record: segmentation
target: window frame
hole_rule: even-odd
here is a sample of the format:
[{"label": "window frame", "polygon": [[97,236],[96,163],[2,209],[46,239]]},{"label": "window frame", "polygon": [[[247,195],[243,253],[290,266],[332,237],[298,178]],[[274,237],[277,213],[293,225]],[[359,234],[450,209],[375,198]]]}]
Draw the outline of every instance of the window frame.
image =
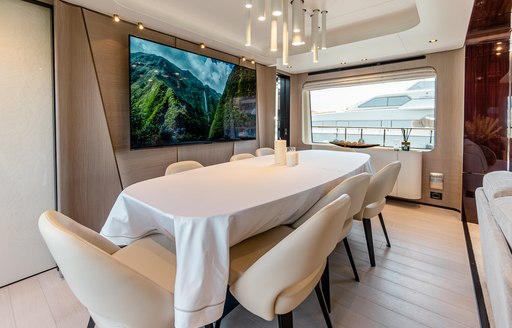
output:
[{"label": "window frame", "polygon": [[[380,73],[376,73],[353,76],[342,77],[304,82],[302,89],[302,143],[309,145],[326,145],[326,142],[313,142],[313,136],[311,102],[310,91],[319,90],[337,87],[346,87],[365,84],[373,84],[397,81],[426,78],[435,78],[435,82],[434,91],[435,95],[434,102],[434,117],[438,117],[437,111],[438,105],[437,95],[438,81],[438,73],[433,67],[427,66],[425,67]],[[437,134],[437,120],[435,120],[432,129],[433,133],[432,135],[434,142],[432,148],[414,148],[415,150],[424,151],[431,151],[436,148]],[[360,110],[371,110],[379,107],[367,107]],[[384,148],[391,148],[391,146],[380,146]]]}]

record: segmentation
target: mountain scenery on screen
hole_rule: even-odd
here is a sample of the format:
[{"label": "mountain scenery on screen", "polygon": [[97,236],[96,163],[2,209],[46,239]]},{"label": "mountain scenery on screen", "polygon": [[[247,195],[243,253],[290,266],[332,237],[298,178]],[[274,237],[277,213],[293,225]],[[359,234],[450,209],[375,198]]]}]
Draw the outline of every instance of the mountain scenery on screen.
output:
[{"label": "mountain scenery on screen", "polygon": [[130,36],[130,81],[131,113],[130,118],[131,148],[138,148],[189,143],[256,139],[256,75],[255,70],[199,55]]}]

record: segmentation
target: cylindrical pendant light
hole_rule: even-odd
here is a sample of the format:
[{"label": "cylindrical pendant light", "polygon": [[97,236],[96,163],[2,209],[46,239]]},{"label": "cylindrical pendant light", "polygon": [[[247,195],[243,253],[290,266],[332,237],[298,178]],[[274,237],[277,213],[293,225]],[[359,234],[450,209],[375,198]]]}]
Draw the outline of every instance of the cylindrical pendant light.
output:
[{"label": "cylindrical pendant light", "polygon": [[321,39],[321,49],[326,49],[326,32],[327,34],[326,27],[326,18],[327,12],[328,11],[324,10],[321,12],[322,16],[322,20]]},{"label": "cylindrical pendant light", "polygon": [[315,9],[314,11],[313,9],[313,14],[311,16],[312,20],[311,27],[311,40],[313,55],[313,62],[318,62],[318,23],[319,9]]},{"label": "cylindrical pendant light", "polygon": [[302,11],[302,7],[303,1],[301,0],[292,0],[292,31],[295,33],[300,32],[301,17]]},{"label": "cylindrical pendant light", "polygon": [[281,16],[282,14],[283,0],[271,0],[271,6],[272,16]]},{"label": "cylindrical pendant light", "polygon": [[251,9],[246,9],[245,26],[245,31],[246,37],[245,46],[251,46]]},{"label": "cylindrical pendant light", "polygon": [[288,50],[289,45],[289,41],[288,20],[288,0],[281,0],[284,1],[283,8],[283,14],[282,12],[283,20],[283,39],[282,46],[283,44],[282,57],[283,65],[287,66],[289,63],[289,51],[288,53],[289,49]]},{"label": "cylindrical pendant light", "polygon": [[265,0],[259,0],[258,5],[258,20],[261,21],[265,21],[266,19],[266,15]]},{"label": "cylindrical pendant light", "polygon": [[245,7],[247,8],[251,8],[253,7],[252,2],[252,0],[245,0]]},{"label": "cylindrical pendant light", "polygon": [[302,41],[301,45],[302,44],[305,44],[305,25],[306,9],[303,9],[302,12],[300,19],[301,20],[300,27],[300,37]]},{"label": "cylindrical pendant light", "polygon": [[318,47],[318,29],[319,9],[315,9],[314,8],[313,13],[310,17],[311,17],[311,51],[313,52],[315,47]]},{"label": "cylindrical pendant light", "polygon": [[270,46],[270,50],[273,52],[277,51],[277,18],[276,16],[272,16],[271,23],[271,36],[270,41],[271,45]]}]

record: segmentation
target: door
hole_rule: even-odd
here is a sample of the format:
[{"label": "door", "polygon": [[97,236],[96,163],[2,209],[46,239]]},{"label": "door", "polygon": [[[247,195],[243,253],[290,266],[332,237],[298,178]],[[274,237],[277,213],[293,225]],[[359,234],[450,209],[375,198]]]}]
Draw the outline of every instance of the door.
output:
[{"label": "door", "polygon": [[0,0],[0,20],[2,24],[0,31],[0,65],[2,72],[0,76],[0,246],[0,287],[56,266],[39,233],[37,222],[39,216],[44,210],[56,208],[55,153],[54,120],[52,11],[50,7],[20,0]]}]

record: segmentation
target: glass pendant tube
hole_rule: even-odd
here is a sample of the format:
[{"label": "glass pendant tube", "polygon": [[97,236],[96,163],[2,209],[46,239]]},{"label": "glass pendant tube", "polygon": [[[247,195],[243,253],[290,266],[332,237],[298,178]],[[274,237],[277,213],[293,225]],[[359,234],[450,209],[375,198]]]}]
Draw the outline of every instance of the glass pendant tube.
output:
[{"label": "glass pendant tube", "polygon": [[251,46],[251,10],[249,9],[246,10],[245,25],[245,37],[246,41],[245,42],[245,46]]},{"label": "glass pendant tube", "polygon": [[261,21],[265,21],[266,19],[266,15],[265,0],[259,0],[258,5],[258,20]]},{"label": "glass pendant tube", "polygon": [[276,16],[272,16],[271,23],[271,36],[270,41],[271,45],[270,46],[270,50],[273,52],[277,51],[277,18]]},{"label": "glass pendant tube", "polygon": [[321,13],[322,17],[322,21],[321,36],[321,49],[326,49],[326,32],[327,34],[326,27],[326,19],[327,11],[325,10],[324,9]]},{"label": "glass pendant tube", "polygon": [[272,16],[280,16],[282,15],[283,1],[284,0],[271,0],[271,8]]},{"label": "glass pendant tube", "polygon": [[282,12],[283,20],[283,35],[282,48],[283,46],[282,55],[282,59],[283,65],[287,66],[289,63],[289,58],[288,60],[289,54],[289,41],[288,20],[288,0],[282,0],[284,1],[283,8],[283,14]]}]

